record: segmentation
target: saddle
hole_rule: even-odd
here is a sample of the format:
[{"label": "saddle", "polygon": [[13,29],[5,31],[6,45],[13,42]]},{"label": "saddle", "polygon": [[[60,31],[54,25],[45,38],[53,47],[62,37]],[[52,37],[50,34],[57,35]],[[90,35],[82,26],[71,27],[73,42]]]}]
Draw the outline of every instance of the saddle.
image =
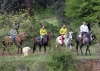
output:
[{"label": "saddle", "polygon": [[64,40],[65,38],[61,36],[59,39],[60,40]]},{"label": "saddle", "polygon": [[64,44],[64,40],[65,38],[61,36],[59,39],[62,41],[62,46]]},{"label": "saddle", "polygon": [[6,36],[4,39],[4,41],[8,42],[12,42],[12,37],[10,36]]},{"label": "saddle", "polygon": [[85,44],[85,40],[86,34],[83,35],[83,37],[80,33],[79,36],[79,37],[83,44]]}]

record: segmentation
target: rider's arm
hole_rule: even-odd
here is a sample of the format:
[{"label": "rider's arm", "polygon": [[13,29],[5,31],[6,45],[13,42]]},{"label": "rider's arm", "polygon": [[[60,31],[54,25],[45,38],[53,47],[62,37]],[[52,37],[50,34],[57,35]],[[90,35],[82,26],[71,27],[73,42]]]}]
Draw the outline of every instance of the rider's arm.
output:
[{"label": "rider's arm", "polygon": [[46,28],[45,30],[45,34],[47,34]]},{"label": "rider's arm", "polygon": [[81,34],[83,31],[83,26],[81,24],[80,29]]},{"label": "rider's arm", "polygon": [[59,32],[60,34],[64,33],[62,31],[62,27]]},{"label": "rider's arm", "polygon": [[10,30],[10,35],[14,35],[14,34],[13,30]]},{"label": "rider's arm", "polygon": [[68,33],[67,27],[65,30],[67,32],[64,34]]},{"label": "rider's arm", "polygon": [[42,35],[42,29],[40,29],[40,35]]},{"label": "rider's arm", "polygon": [[88,26],[86,26],[87,28],[86,29],[88,33],[89,31],[89,30]]}]

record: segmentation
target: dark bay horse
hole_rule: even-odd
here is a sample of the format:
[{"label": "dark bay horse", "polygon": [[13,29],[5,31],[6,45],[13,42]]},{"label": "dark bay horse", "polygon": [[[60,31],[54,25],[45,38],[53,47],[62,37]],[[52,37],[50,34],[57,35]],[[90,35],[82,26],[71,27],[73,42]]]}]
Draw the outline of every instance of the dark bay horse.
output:
[{"label": "dark bay horse", "polygon": [[[39,50],[41,53],[41,47],[44,46],[44,53],[46,53],[46,46],[49,46],[50,47],[49,51],[51,48],[49,44],[50,38],[51,40],[52,35],[53,34],[49,33],[48,34],[44,36],[42,40],[44,41],[39,40],[41,39],[38,37],[37,36],[34,40],[33,53],[33,55],[36,49],[36,45],[39,45]],[[41,45],[41,41],[43,43]]]},{"label": "dark bay horse", "polygon": [[90,31],[85,34],[85,38],[84,39],[85,43],[83,44],[81,39],[80,38],[78,34],[76,37],[76,50],[78,55],[78,47],[79,43],[80,45],[81,54],[83,55],[82,49],[83,45],[86,45],[87,46],[85,55],[87,55],[87,51],[89,51],[90,56],[91,54],[89,46],[91,45],[91,41],[93,40],[93,35],[92,31]]},{"label": "dark bay horse", "polygon": [[[22,46],[21,48],[22,42],[25,38],[26,40],[26,33],[25,32],[21,32],[14,37],[16,37],[14,42],[13,43],[12,38],[11,36],[7,36],[3,38],[3,44],[5,47],[3,49],[3,54],[4,56],[4,52],[5,50],[8,46],[13,44],[14,43],[17,45],[18,45],[18,49],[17,53],[19,53],[19,48],[22,54]],[[8,51],[10,55],[9,49],[8,47]]]}]

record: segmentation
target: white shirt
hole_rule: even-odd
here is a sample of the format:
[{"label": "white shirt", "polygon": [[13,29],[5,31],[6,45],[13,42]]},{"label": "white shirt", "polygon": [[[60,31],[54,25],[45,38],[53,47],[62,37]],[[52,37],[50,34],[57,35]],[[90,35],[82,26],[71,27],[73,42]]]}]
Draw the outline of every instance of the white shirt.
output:
[{"label": "white shirt", "polygon": [[88,25],[81,25],[80,28],[80,32],[88,32],[89,30],[87,26]]}]

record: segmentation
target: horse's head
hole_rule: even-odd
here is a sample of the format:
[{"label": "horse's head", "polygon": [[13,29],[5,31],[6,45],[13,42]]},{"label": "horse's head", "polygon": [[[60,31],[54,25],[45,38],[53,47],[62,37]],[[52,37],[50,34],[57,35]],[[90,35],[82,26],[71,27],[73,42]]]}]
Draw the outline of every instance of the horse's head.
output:
[{"label": "horse's head", "polygon": [[90,40],[91,41],[94,39],[93,34],[92,30],[91,32],[90,30],[87,34],[87,36]]},{"label": "horse's head", "polygon": [[69,37],[72,41],[73,33],[71,30],[69,33]]},{"label": "horse's head", "polygon": [[73,32],[71,31],[67,34],[65,34],[65,38],[66,37],[72,40]]},{"label": "horse's head", "polygon": [[50,40],[52,37],[52,33],[47,33],[49,34],[46,34],[47,39]]},{"label": "horse's head", "polygon": [[20,32],[19,34],[22,40],[23,38],[23,40],[26,39],[27,34],[25,33],[27,32]]}]

